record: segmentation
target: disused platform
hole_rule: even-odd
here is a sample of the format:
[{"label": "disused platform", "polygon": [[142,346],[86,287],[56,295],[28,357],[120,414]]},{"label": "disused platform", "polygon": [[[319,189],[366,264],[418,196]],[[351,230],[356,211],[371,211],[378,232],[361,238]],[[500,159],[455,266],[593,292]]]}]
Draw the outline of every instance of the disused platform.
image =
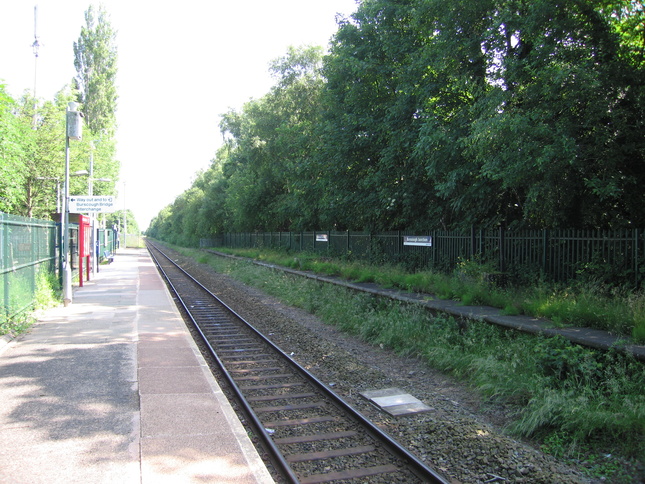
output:
[{"label": "disused platform", "polygon": [[0,483],[161,483],[166,482],[269,483],[273,481],[247,434],[201,356],[145,248],[118,251],[112,264],[102,267],[94,279],[73,290],[73,304],[44,311],[30,332],[4,345],[0,351]]}]

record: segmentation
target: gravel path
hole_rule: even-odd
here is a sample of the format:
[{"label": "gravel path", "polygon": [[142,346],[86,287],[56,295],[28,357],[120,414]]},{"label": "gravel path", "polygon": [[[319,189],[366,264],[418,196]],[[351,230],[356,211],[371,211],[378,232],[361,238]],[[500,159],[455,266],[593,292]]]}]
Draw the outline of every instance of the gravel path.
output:
[{"label": "gravel path", "polygon": [[[470,483],[592,483],[579,472],[538,451],[527,444],[508,437],[501,430],[506,420],[506,409],[488,406],[475,392],[448,376],[432,369],[417,359],[401,357],[386,350],[366,344],[323,323],[309,313],[285,305],[256,289],[246,286],[203,265],[178,255],[174,258],[187,265],[195,277],[265,335],[270,335],[272,340],[300,364],[332,387],[340,396],[431,466],[457,482]],[[425,403],[432,411],[412,416],[394,418],[378,409],[358,394],[362,391],[398,387]]]}]

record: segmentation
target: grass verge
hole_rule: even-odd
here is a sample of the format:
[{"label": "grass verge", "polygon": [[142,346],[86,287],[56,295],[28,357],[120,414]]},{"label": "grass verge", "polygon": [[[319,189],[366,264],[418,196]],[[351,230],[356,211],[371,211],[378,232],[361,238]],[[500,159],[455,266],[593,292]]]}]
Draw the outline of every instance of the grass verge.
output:
[{"label": "grass verge", "polygon": [[514,287],[506,286],[497,281],[493,272],[487,266],[476,261],[462,260],[452,275],[427,271],[409,273],[399,266],[374,266],[364,262],[329,259],[318,255],[302,253],[293,254],[265,249],[217,249],[223,252],[296,269],[337,276],[359,282],[375,282],[387,287],[396,287],[405,290],[427,293],[439,298],[456,300],[465,305],[485,305],[498,308],[508,315],[522,314],[550,319],[556,324],[564,326],[580,326],[609,331],[633,340],[638,343],[645,343],[645,293],[639,291],[580,282],[569,285],[551,284],[537,279],[530,287]]}]

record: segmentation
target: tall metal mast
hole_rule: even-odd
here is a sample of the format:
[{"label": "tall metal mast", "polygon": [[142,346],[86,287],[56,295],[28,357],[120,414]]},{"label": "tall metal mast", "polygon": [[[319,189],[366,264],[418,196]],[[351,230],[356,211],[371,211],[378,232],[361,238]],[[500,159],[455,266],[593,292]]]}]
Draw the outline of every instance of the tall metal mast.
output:
[{"label": "tall metal mast", "polygon": [[36,4],[34,7],[34,41],[32,45],[33,52],[35,56],[34,73],[34,87],[33,91],[34,99],[34,106],[33,125],[34,129],[36,128],[37,118],[37,69],[39,53],[39,49],[41,45],[39,39],[37,32],[37,21],[38,7]]}]

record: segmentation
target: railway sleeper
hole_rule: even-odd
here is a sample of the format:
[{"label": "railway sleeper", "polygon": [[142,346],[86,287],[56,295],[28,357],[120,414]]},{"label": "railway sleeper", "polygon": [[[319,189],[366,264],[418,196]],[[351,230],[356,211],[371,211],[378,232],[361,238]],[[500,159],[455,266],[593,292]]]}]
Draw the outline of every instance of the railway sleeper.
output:
[{"label": "railway sleeper", "polygon": [[[264,425],[269,428],[278,427],[292,427],[305,425],[310,424],[322,423],[329,422],[339,422],[342,420],[335,416],[320,416],[318,417],[314,417],[295,419],[265,422]],[[357,432],[352,432],[355,434]]]},{"label": "railway sleeper", "polygon": [[314,409],[314,408],[318,409],[327,407],[325,402],[312,402],[314,403],[299,404],[279,406],[271,406],[254,408],[253,410],[257,413],[266,413],[297,410]]},{"label": "railway sleeper", "polygon": [[228,373],[235,374],[245,374],[254,373],[269,372],[273,372],[283,370],[279,367],[261,367],[259,368],[254,368],[248,369],[250,368],[240,369],[230,369]]},{"label": "railway sleeper", "polygon": [[287,455],[286,458],[287,462],[293,463],[298,462],[304,462],[316,460],[323,460],[335,457],[341,457],[369,453],[374,451],[376,447],[369,445],[364,446],[350,447],[342,449],[336,449],[332,450],[297,454]]},{"label": "railway sleeper", "polygon": [[[338,431],[340,432],[326,433],[321,433],[309,435],[278,438],[274,439],[274,443],[283,445],[288,444],[295,444],[315,442],[318,441],[333,440],[345,438],[353,438],[359,434],[355,431]],[[275,423],[271,422],[271,426],[275,426]],[[264,425],[268,425],[268,423]]]},{"label": "railway sleeper", "polygon": [[300,479],[300,484],[318,484],[345,479],[353,479],[372,476],[389,473],[397,472],[401,469],[393,465],[389,464],[385,465],[356,469],[339,471],[322,474],[317,474],[304,477]]},{"label": "railway sleeper", "polygon": [[282,383],[267,385],[259,385],[255,386],[253,385],[239,386],[240,390],[242,391],[265,390],[283,388],[299,386],[307,385],[305,382],[286,382]]},{"label": "railway sleeper", "polygon": [[275,395],[271,395],[252,397],[247,397],[246,400],[250,402],[271,401],[292,399],[307,398],[315,397],[317,395],[313,393],[303,393],[299,394],[293,394]]}]

